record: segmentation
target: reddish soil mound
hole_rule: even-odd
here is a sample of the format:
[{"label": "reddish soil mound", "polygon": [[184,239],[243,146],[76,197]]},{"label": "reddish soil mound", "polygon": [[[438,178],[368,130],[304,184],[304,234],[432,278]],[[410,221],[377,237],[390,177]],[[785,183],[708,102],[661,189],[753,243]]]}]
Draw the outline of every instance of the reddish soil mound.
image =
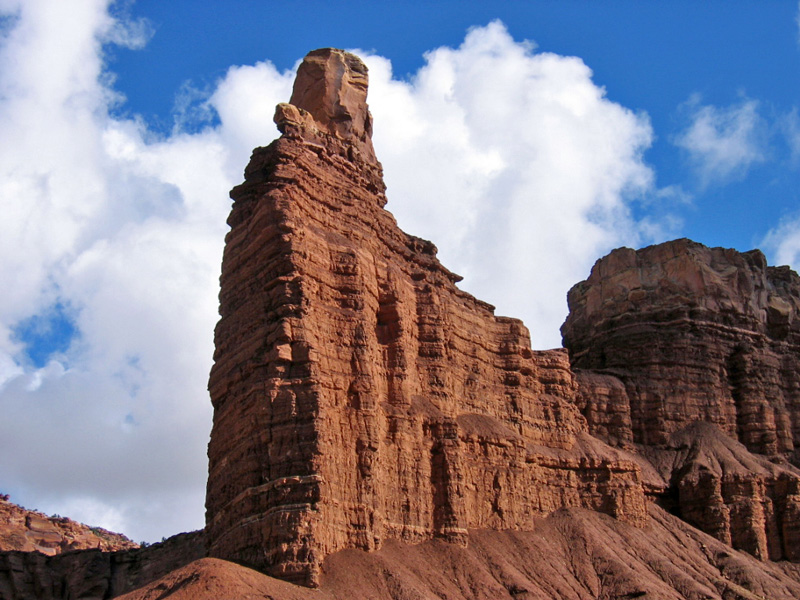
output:
[{"label": "reddish soil mound", "polygon": [[592,510],[563,509],[537,522],[535,532],[471,530],[467,548],[437,540],[412,545],[390,540],[378,551],[345,550],[331,555],[324,562],[320,589],[312,590],[283,582],[230,562],[214,559],[199,560],[141,589],[120,597],[126,600],[203,600],[220,597],[286,599],[290,600],[369,599],[416,600],[442,598],[453,600],[509,599],[518,600],[585,600],[634,598],[666,600],[752,600],[756,599],[795,600],[800,596],[800,586],[790,564],[762,563],[700,532],[654,506],[648,526],[639,529]]}]

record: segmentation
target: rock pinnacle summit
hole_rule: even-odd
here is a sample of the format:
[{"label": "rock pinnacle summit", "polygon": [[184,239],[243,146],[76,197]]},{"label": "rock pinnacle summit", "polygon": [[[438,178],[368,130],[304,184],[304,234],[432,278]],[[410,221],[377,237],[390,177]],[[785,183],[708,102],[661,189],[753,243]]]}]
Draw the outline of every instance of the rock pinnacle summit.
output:
[{"label": "rock pinnacle summit", "polygon": [[323,132],[351,142],[359,148],[369,162],[376,162],[372,141],[372,118],[367,106],[368,70],[365,64],[356,56],[339,49],[326,48],[311,51],[299,66],[290,102],[278,105],[275,119],[282,133],[286,133],[285,128],[292,125],[318,129]]}]

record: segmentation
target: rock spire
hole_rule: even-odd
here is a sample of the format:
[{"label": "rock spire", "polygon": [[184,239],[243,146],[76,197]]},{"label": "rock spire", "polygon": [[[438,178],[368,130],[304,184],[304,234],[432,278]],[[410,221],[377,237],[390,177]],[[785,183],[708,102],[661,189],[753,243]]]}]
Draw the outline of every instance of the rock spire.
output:
[{"label": "rock spire", "polygon": [[470,528],[531,530],[535,518],[567,506],[591,508],[640,526],[647,520],[646,495],[638,467],[626,454],[591,438],[573,400],[577,387],[564,351],[532,352],[527,329],[519,320],[495,316],[492,307],[455,287],[460,278],[439,264],[434,244],[402,232],[386,210],[381,168],[371,149],[371,121],[366,105],[366,69],[357,58],[338,50],[313,51],[300,66],[291,103],[279,105],[275,119],[284,135],[268,147],[255,149],[242,184],[235,188],[223,261],[215,359],[208,385],[215,411],[209,450],[207,529],[210,555],[252,566],[283,579],[316,587],[324,557],[344,548],[378,549],[389,539],[417,542],[437,538],[464,545]]},{"label": "rock spire", "polygon": [[365,64],[356,56],[339,49],[325,48],[311,51],[299,66],[290,102],[277,105],[275,120],[282,133],[286,133],[287,127],[298,126],[307,130],[317,129],[322,132],[350,142],[361,151],[368,162],[376,162],[372,141],[372,118],[367,106],[368,70]]}]

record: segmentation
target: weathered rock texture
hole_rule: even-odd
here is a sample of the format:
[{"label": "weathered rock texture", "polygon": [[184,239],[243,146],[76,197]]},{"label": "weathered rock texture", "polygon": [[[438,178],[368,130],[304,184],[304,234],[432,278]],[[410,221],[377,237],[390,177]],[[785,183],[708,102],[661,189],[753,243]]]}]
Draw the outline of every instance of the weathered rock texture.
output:
[{"label": "weathered rock texture", "polygon": [[50,556],[73,550],[98,549],[104,551],[113,551],[137,548],[139,546],[123,535],[111,532],[102,528],[88,526],[65,517],[55,516],[50,517],[40,512],[28,510],[9,501],[9,496],[0,494],[0,551],[10,551],[15,550],[27,552],[35,551]]},{"label": "weathered rock texture", "polygon": [[284,135],[269,147],[255,149],[242,185],[235,187],[223,262],[215,358],[209,385],[215,411],[209,451],[207,530],[210,555],[237,561],[290,581],[316,586],[324,557],[343,548],[378,549],[388,538],[416,542],[434,538],[465,544],[468,528],[531,529],[536,518],[563,507],[589,507],[641,526],[646,520],[646,501],[639,468],[626,454],[590,437],[574,400],[578,387],[564,351],[531,352],[528,331],[519,320],[494,316],[493,308],[456,288],[459,278],[438,263],[434,244],[403,233],[383,207],[386,202],[380,164],[375,160],[370,140],[371,122],[366,104],[366,67],[355,57],[334,49],[313,51],[299,69],[291,104],[278,105],[276,121]]},{"label": "weathered rock texture", "polygon": [[309,53],[298,69],[292,95],[288,104],[283,103],[278,106],[276,119],[283,132],[290,123],[308,131],[318,130],[346,141],[360,150],[363,159],[377,165],[372,143],[372,118],[367,108],[368,71],[366,67],[358,57],[345,52],[321,49]]},{"label": "weathered rock texture", "polygon": [[561,330],[579,383],[578,405],[594,435],[624,449],[638,446],[657,468],[665,481],[664,500],[683,518],[725,542],[761,558],[798,560],[800,553],[800,475],[797,449],[800,444],[800,277],[787,267],[768,267],[762,252],[709,248],[684,239],[638,250],[618,249],[596,263],[588,280],[575,285],[569,294],[570,315]]},{"label": "weathered rock texture", "polygon": [[796,462],[795,448],[800,444],[800,278],[787,267],[768,267],[761,251],[741,253],[734,250],[708,247],[683,239],[636,251],[622,247],[596,263],[588,280],[575,285],[569,294],[570,315],[561,330],[574,367],[615,374],[623,381],[629,400],[613,403],[620,417],[609,433],[644,444],[663,444],[672,433],[695,421],[708,421],[743,443],[751,451],[771,456],[784,456]]}]

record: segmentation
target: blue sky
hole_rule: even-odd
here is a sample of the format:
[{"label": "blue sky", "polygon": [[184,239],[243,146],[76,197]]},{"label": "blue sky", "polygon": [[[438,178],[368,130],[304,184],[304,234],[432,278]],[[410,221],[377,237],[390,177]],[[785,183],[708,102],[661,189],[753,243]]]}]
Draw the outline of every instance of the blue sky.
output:
[{"label": "blue sky", "polygon": [[[366,49],[391,60],[395,77],[411,78],[424,63],[424,53],[440,46],[458,47],[468,29],[500,19],[516,41],[533,40],[540,51],[580,57],[594,71],[593,82],[604,87],[610,100],[648,115],[656,137],[644,157],[655,169],[659,187],[678,185],[694,201],[672,211],[683,221],[678,233],[710,245],[724,245],[744,249],[758,246],[777,221],[796,215],[798,203],[797,157],[784,131],[792,120],[799,91],[796,74],[800,69],[795,2],[504,2],[494,6],[481,2],[349,2],[343,3],[173,2],[167,3],[144,0],[128,8],[134,16],[146,16],[155,34],[144,49],[113,51],[110,66],[117,75],[116,87],[128,98],[122,111],[143,116],[154,127],[171,127],[176,91],[189,82],[199,90],[212,88],[230,66],[269,59],[279,70],[290,69],[308,49],[324,46]],[[756,102],[761,156],[745,169],[706,183],[688,152],[675,142],[698,107],[709,106],[719,109],[742,106],[749,101]],[[634,207],[643,212],[658,209]]]},{"label": "blue sky", "polygon": [[618,245],[640,246],[678,237],[744,250],[761,246],[771,263],[800,266],[800,124],[798,3],[794,2],[386,2],[108,2],[104,0],[0,0],[0,182],[5,214],[0,229],[0,371],[0,490],[29,507],[67,515],[147,540],[202,526],[207,443],[211,414],[206,385],[212,355],[220,263],[231,187],[238,183],[252,147],[269,143],[277,133],[271,121],[275,103],[288,99],[296,63],[311,49],[330,45],[358,51],[370,68],[376,151],[384,167],[390,209],[406,231],[435,241],[443,264],[465,276],[461,287],[498,306],[498,312],[524,318],[536,348],[559,346],[567,288],[587,276],[594,261]]}]

